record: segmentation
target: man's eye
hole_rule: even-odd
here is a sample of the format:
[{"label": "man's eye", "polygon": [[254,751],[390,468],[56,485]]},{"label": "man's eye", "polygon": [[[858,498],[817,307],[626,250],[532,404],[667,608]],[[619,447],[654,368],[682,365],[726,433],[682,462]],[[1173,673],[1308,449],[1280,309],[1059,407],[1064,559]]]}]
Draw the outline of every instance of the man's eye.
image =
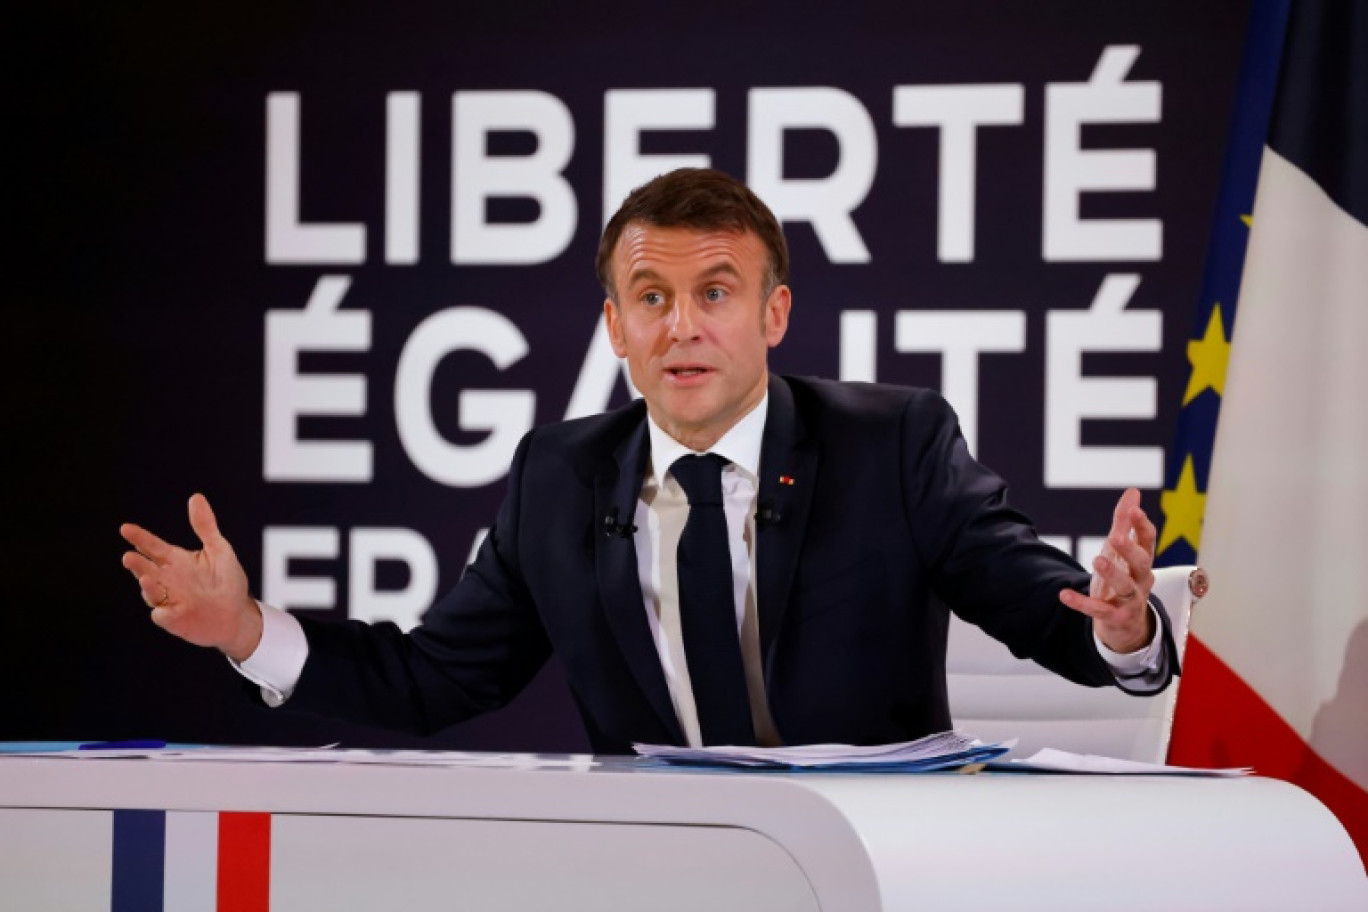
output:
[{"label": "man's eye", "polygon": [[642,303],[648,306],[658,306],[664,303],[664,296],[658,292],[646,292],[641,297]]},{"label": "man's eye", "polygon": [[705,299],[711,302],[718,302],[724,299],[727,293],[725,289],[718,287],[710,288],[705,291]]}]

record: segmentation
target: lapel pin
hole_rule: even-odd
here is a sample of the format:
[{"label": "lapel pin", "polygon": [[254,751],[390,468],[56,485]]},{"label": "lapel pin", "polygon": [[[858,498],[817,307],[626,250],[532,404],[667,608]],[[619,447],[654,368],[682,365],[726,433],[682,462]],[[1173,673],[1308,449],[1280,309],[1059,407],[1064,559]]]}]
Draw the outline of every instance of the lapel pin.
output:
[{"label": "lapel pin", "polygon": [[779,475],[779,482],[781,485],[792,486],[795,484],[795,480],[792,476],[786,475]]}]

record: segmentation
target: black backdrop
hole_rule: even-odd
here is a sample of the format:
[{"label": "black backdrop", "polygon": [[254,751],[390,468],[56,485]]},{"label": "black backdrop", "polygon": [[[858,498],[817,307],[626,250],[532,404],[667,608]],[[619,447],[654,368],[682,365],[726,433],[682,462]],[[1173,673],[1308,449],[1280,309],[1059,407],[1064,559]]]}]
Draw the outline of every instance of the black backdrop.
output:
[{"label": "black backdrop", "polygon": [[[31,11],[12,26],[8,210],[6,442],[6,612],[1,738],[159,737],[210,742],[413,744],[506,749],[578,750],[586,743],[555,665],[509,708],[426,741],[250,708],[222,657],[177,642],[148,624],[134,584],[119,565],[118,522],[131,519],[184,544],[193,541],[183,508],[191,491],[205,491],[260,593],[267,529],[335,529],[336,556],[289,561],[291,576],[332,579],[331,615],[346,616],[355,529],[402,529],[431,546],[447,589],[498,503],[503,479],[468,487],[435,480],[413,458],[396,421],[395,380],[402,353],[426,318],[452,307],[479,308],[512,324],[527,353],[500,371],[477,346],[436,359],[428,401],[417,409],[452,446],[477,447],[486,434],[461,426],[461,391],[531,390],[537,423],[564,418],[586,361],[602,299],[591,266],[603,209],[605,92],[663,88],[710,90],[713,127],[643,132],[642,154],[693,154],[744,177],[765,88],[834,87],[874,128],[872,183],[849,216],[868,257],[853,263],[806,221],[789,221],[795,307],[790,337],[771,359],[779,371],[837,376],[842,339],[872,318],[878,380],[943,386],[941,356],[898,349],[897,313],[996,313],[1016,349],[977,356],[976,452],[1013,482],[1013,495],[1047,533],[1077,539],[1104,534],[1118,489],[1135,482],[1158,517],[1156,462],[1168,444],[1186,376],[1184,348],[1196,296],[1247,12],[1245,3],[1003,3],[831,5],[784,3],[649,8],[640,4],[292,4],[192,12],[176,4]],[[500,265],[452,261],[453,169],[453,95],[494,91],[546,95],[573,123],[573,147],[562,173],[577,202],[570,240],[543,262]],[[306,350],[292,364],[300,376],[347,375],[365,382],[364,413],[300,416],[299,440],[369,442],[369,482],[268,478],[266,401],[284,388],[268,377],[269,315],[298,313],[325,275],[349,279],[341,313],[369,314],[367,343],[342,351]],[[1049,106],[1108,66],[1128,85],[1160,86],[1157,117],[1126,107],[1147,91],[1108,94],[1077,132],[1084,150],[1152,150],[1153,179],[1079,197],[1085,246],[1102,218],[1163,226],[1157,250],[1136,242],[1093,254],[1044,251],[1045,189],[1051,143]],[[896,126],[896,88],[986,84],[1019,87],[1020,123],[978,128],[972,260],[938,257],[938,188],[945,175],[936,129]],[[267,261],[267,98],[286,92],[299,100],[299,222],[365,225],[364,263]],[[386,96],[399,91],[420,100],[417,262],[386,257]],[[1139,465],[1089,478],[1046,425],[1077,404],[1049,373],[1073,364],[1087,377],[1129,380],[1099,417],[1075,421],[1081,448],[1130,447]],[[796,125],[782,134],[782,179],[820,181],[860,157],[826,128]],[[1129,287],[1127,320],[1102,322],[1073,362],[1063,340],[1092,332],[1081,318],[1102,287]],[[516,130],[491,133],[475,153],[507,160],[533,155],[539,140]],[[488,222],[532,224],[552,209],[518,197],[489,199]],[[403,591],[418,574],[393,559],[376,565],[378,590]],[[1082,171],[1065,161],[1053,177],[1071,181]],[[822,113],[815,93],[798,107]],[[627,400],[619,381],[607,402]]]}]

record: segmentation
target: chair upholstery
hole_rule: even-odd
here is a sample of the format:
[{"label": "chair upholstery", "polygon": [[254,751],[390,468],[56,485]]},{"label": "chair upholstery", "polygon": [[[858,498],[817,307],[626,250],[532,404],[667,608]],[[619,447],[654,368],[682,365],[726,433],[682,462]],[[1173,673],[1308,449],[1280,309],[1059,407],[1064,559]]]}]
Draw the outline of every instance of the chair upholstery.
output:
[{"label": "chair upholstery", "polygon": [[[1020,739],[1009,756],[1026,757],[1045,747],[1148,762],[1165,761],[1179,682],[1178,678],[1158,697],[1138,698],[1114,688],[1087,688],[1066,681],[1030,661],[1015,659],[1003,645],[955,617],[951,621],[947,660],[947,680],[951,713],[956,729],[986,741]],[[1207,591],[1206,575],[1199,567],[1179,566],[1156,569],[1154,592],[1169,615],[1179,655],[1183,655],[1192,605]]]}]

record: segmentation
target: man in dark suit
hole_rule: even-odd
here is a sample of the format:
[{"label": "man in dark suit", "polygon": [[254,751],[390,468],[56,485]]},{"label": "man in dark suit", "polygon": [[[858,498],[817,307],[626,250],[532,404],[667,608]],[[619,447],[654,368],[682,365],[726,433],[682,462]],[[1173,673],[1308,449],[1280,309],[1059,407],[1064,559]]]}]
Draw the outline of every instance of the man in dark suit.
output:
[{"label": "man in dark suit", "polygon": [[950,727],[944,676],[948,607],[1026,656],[1078,683],[1149,693],[1163,689],[1178,664],[1164,616],[1148,604],[1155,532],[1131,490],[1122,496],[1093,576],[1036,537],[1026,519],[1007,505],[1004,482],[970,457],[948,404],[930,391],[773,376],[766,355],[785,335],[791,303],[786,245],[774,215],[740,183],[712,169],[681,169],[636,189],[605,229],[598,260],[608,332],[643,399],[613,413],[535,429],[518,446],[498,519],[461,582],[407,635],[392,626],[297,619],[250,599],[246,578],[202,496],[191,498],[190,516],[203,550],[186,552],[133,525],[120,530],[136,550],[124,555],[157,624],[192,642],[222,649],[261,690],[266,703],[415,731],[429,732],[506,703],[555,650],[597,751],[626,752],[632,743],[873,743],[906,740]]}]

